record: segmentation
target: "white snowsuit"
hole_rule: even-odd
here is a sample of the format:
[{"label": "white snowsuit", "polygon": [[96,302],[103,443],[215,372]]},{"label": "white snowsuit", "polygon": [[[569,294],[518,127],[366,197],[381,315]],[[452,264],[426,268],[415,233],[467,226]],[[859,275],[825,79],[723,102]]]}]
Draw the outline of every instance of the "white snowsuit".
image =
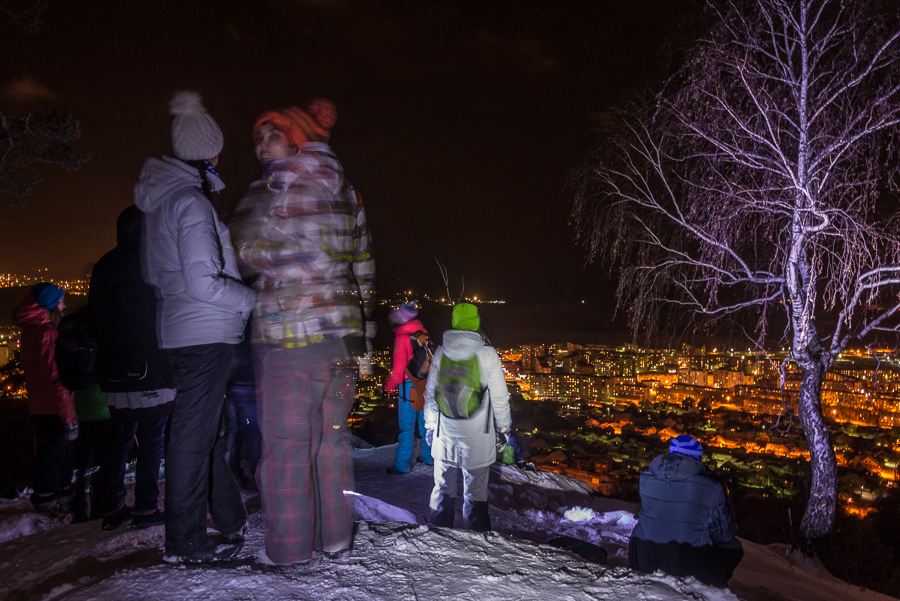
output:
[{"label": "white snowsuit", "polygon": [[[425,390],[425,416],[426,430],[434,432],[432,447],[435,469],[435,483],[430,502],[432,522],[439,526],[452,526],[459,469],[464,473],[464,499],[463,514],[465,527],[477,530],[490,530],[490,524],[487,512],[487,488],[490,465],[496,461],[496,432],[508,432],[511,426],[509,396],[498,353],[491,347],[487,346],[477,332],[462,330],[449,330],[443,336],[444,344],[435,354]],[[467,419],[452,419],[440,414],[436,400],[436,392],[440,377],[443,356],[458,362],[477,355],[481,376],[481,384],[486,387],[485,397],[480,407]]]}]

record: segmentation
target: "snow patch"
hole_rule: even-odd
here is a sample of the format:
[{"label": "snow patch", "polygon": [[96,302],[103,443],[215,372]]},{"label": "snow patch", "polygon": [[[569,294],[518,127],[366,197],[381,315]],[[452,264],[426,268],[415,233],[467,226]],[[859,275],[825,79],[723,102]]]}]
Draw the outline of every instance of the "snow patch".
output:
[{"label": "snow patch", "polygon": [[406,510],[384,502],[378,499],[350,491],[344,491],[345,496],[349,497],[353,505],[357,521],[387,521],[404,522],[412,524],[417,524],[417,520],[413,514]]},{"label": "snow patch", "polygon": [[578,507],[574,507],[564,512],[564,516],[569,520],[573,522],[584,522],[593,520],[595,516],[593,510],[586,508]]},{"label": "snow patch", "polygon": [[55,521],[51,518],[37,513],[22,513],[0,520],[0,542],[12,540],[16,538],[33,534],[50,529],[56,525]]}]

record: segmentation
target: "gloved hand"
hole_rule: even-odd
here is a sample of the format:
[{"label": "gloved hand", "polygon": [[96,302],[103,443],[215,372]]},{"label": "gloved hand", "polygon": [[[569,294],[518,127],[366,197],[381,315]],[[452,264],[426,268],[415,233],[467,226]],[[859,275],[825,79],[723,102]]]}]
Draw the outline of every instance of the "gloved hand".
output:
[{"label": "gloved hand", "polygon": [[78,438],[79,426],[77,419],[73,421],[65,424],[65,431],[67,440],[71,442],[76,440]]},{"label": "gloved hand", "polygon": [[501,453],[509,443],[511,432],[509,431],[496,431],[496,444],[497,452]]},{"label": "gloved hand", "polygon": [[435,430],[426,430],[425,436],[425,440],[429,447],[433,445],[434,431]]}]

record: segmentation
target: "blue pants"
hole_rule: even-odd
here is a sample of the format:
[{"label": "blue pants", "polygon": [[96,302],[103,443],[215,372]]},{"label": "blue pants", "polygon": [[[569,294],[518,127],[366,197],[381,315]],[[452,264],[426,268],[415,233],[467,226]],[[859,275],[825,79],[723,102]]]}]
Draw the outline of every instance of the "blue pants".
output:
[{"label": "blue pants", "polygon": [[418,423],[421,440],[421,452],[420,457],[422,462],[429,465],[433,464],[430,447],[425,440],[425,434],[424,411],[416,411],[409,401],[412,384],[408,378],[400,385],[398,404],[398,415],[400,428],[399,443],[395,453],[394,467],[397,471],[406,472],[411,471],[411,457],[414,443],[416,422]]},{"label": "blue pants", "polygon": [[255,483],[256,471],[260,456],[260,436],[255,385],[239,385],[229,384],[226,393],[226,407],[228,411],[227,446],[229,450],[229,464],[239,482]]},{"label": "blue pants", "polygon": [[135,495],[134,512],[138,515],[149,515],[158,509],[160,466],[164,450],[164,435],[167,417],[144,419],[137,421],[122,420],[114,410],[111,421],[111,432],[105,458],[101,468],[102,492],[103,503],[97,503],[101,514],[105,516],[113,514],[124,506],[126,495],[125,481],[127,461],[136,435],[138,440],[137,461],[135,468]]}]

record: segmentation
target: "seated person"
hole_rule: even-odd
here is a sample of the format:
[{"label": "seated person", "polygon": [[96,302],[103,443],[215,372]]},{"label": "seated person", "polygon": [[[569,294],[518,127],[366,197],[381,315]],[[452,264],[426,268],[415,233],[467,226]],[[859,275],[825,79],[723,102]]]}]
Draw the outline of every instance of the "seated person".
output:
[{"label": "seated person", "polygon": [[669,453],[657,456],[641,475],[639,488],[641,504],[638,520],[629,540],[629,568],[649,573],[659,570],[674,576],[692,576],[710,586],[724,587],[743,556],[742,544],[734,537],[737,525],[724,488],[717,478],[707,472],[700,462],[703,453],[702,444],[686,434],[671,439]]}]

